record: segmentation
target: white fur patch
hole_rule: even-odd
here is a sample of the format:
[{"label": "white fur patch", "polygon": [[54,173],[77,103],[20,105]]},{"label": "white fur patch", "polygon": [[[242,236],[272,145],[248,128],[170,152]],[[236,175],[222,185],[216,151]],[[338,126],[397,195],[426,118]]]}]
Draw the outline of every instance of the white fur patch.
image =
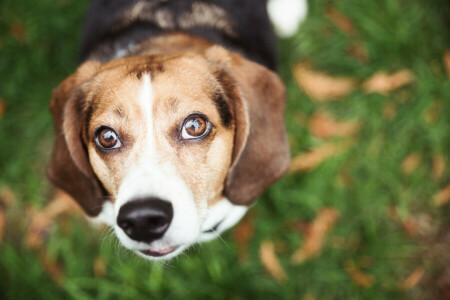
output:
[{"label": "white fur patch", "polygon": [[296,33],[300,25],[306,17],[307,13],[307,0],[269,0],[267,7],[269,16],[274,26],[277,33],[280,37],[290,37]]},{"label": "white fur patch", "polygon": [[[220,234],[233,226],[244,216],[248,209],[248,206],[243,206],[233,205],[227,198],[223,198],[217,203],[209,208],[207,217],[206,221],[202,224],[202,233],[198,240],[200,242],[208,241],[217,238]],[[206,232],[218,224],[220,225],[213,231],[211,232]]]},{"label": "white fur patch", "polygon": [[[169,161],[162,161],[157,153],[152,111],[154,96],[150,76],[146,73],[143,77],[137,101],[145,117],[146,129],[145,143],[139,153],[139,159],[136,164],[129,167],[126,175],[119,189],[114,209],[114,215],[116,220],[120,209],[124,204],[137,198],[156,197],[172,204],[174,213],[172,221],[168,229],[162,238],[155,241],[150,244],[135,241],[129,238],[118,225],[114,224],[116,234],[125,247],[135,251],[139,250],[158,249],[182,245],[188,246],[195,242],[200,231],[200,221],[201,217],[195,203],[192,192],[182,178],[178,175],[175,166]],[[163,260],[175,255],[175,253],[165,256]],[[182,246],[176,252],[182,251]]]}]

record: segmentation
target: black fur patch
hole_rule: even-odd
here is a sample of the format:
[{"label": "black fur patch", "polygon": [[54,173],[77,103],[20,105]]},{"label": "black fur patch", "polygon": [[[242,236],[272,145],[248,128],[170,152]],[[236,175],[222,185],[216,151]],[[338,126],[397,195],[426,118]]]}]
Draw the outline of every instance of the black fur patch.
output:
[{"label": "black fur patch", "polygon": [[216,92],[212,97],[220,116],[222,124],[228,129],[231,125],[233,117],[228,103],[226,102],[225,97],[221,92]]},{"label": "black fur patch", "polygon": [[[86,19],[84,29],[80,51],[82,61],[92,59],[104,62],[114,59],[117,51],[126,49],[131,45],[136,45],[149,38],[175,32],[180,32],[203,38],[240,54],[273,70],[277,69],[277,43],[266,10],[266,0],[187,0],[173,1],[151,0],[92,0]],[[215,23],[226,23],[225,27],[221,28],[201,23],[194,19],[187,22],[190,26],[186,26],[186,15],[193,11],[194,7],[199,5],[212,10],[219,9],[225,12],[223,18]],[[139,1],[144,7],[133,19],[129,19],[129,13]],[[155,17],[160,11],[169,12],[170,20],[160,20]],[[205,11],[204,14],[218,15],[213,11]],[[196,18],[196,14],[191,17]],[[167,24],[171,24],[168,28]]]}]

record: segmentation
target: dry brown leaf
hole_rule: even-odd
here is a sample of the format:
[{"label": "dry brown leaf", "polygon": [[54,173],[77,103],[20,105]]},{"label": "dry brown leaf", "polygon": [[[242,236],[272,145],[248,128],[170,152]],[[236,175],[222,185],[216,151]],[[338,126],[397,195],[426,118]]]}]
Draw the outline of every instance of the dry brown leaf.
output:
[{"label": "dry brown leaf", "polygon": [[450,51],[448,48],[444,53],[443,58],[444,66],[448,76],[450,77]]},{"label": "dry brown leaf", "polygon": [[325,16],[336,26],[342,31],[347,34],[351,34],[355,33],[355,27],[353,23],[350,19],[335,8],[331,6],[328,6],[325,12]]},{"label": "dry brown leaf", "polygon": [[437,99],[432,102],[432,103],[425,111],[423,116],[425,121],[430,124],[433,124],[437,122],[439,117],[439,115],[442,110],[442,101],[439,99]]},{"label": "dry brown leaf", "polygon": [[315,113],[310,119],[308,124],[310,130],[313,135],[320,138],[339,137],[347,137],[353,135],[359,131],[360,125],[358,121],[335,121],[329,114],[325,113]]},{"label": "dry brown leaf", "polygon": [[413,218],[408,218],[402,222],[402,227],[405,232],[410,236],[416,236],[419,231],[419,224],[417,220]]},{"label": "dry brown leaf", "polygon": [[304,63],[300,63],[295,66],[293,70],[293,75],[301,89],[310,97],[320,102],[336,100],[351,93],[356,88],[357,80],[353,78],[345,77],[334,77],[317,71],[312,69]]},{"label": "dry brown leaf", "polygon": [[49,234],[49,230],[50,226],[56,217],[64,213],[79,214],[81,210],[72,198],[61,190],[57,190],[53,199],[42,211],[34,212],[31,218],[31,222],[26,232],[25,241],[27,245],[30,249],[37,249],[41,247],[44,240]]},{"label": "dry brown leaf", "polygon": [[374,279],[372,275],[366,274],[359,269],[355,264],[353,261],[349,260],[344,263],[344,268],[350,276],[353,281],[359,286],[366,288],[368,288],[372,286],[374,282]]},{"label": "dry brown leaf", "polygon": [[39,254],[39,259],[43,268],[45,271],[56,284],[61,285],[64,279],[64,274],[62,265],[49,256],[46,251],[40,251]]},{"label": "dry brown leaf", "polygon": [[414,77],[412,72],[406,69],[403,69],[391,74],[387,74],[386,72],[381,71],[375,74],[364,82],[362,85],[365,92],[370,93],[381,93],[381,94],[393,91],[410,83],[413,81]]},{"label": "dry brown leaf", "polygon": [[100,278],[104,277],[106,274],[106,264],[105,259],[101,256],[97,256],[94,261],[93,266],[94,277]]},{"label": "dry brown leaf", "polygon": [[300,264],[305,261],[305,260],[318,255],[321,253],[323,243],[326,235],[333,227],[339,217],[339,212],[332,208],[328,208],[326,207],[321,209],[318,213],[316,217],[312,222],[309,229],[304,241],[302,245],[291,257],[292,263],[296,264]]},{"label": "dry brown leaf", "polygon": [[392,120],[396,115],[396,105],[391,102],[389,102],[385,104],[383,108],[383,117],[387,120]]},{"label": "dry brown leaf", "polygon": [[313,169],[330,157],[338,155],[345,151],[346,147],[343,143],[333,143],[329,142],[322,145],[317,148],[315,148],[310,151],[306,153],[302,153],[293,158],[291,163],[290,172],[294,172],[305,171]]},{"label": "dry brown leaf", "polygon": [[11,30],[10,28],[11,34],[20,44],[24,44],[26,42],[27,38],[27,34],[25,28],[23,24],[17,20],[11,24]]},{"label": "dry brown leaf", "polygon": [[287,275],[284,269],[280,263],[276,254],[274,244],[270,241],[265,241],[260,246],[260,258],[261,262],[270,275],[275,278],[278,282],[282,282],[287,280]]},{"label": "dry brown leaf", "polygon": [[442,177],[446,168],[445,161],[444,157],[442,155],[438,155],[433,158],[432,174],[432,178],[436,181],[439,181]]},{"label": "dry brown leaf", "polygon": [[419,153],[412,153],[406,157],[402,163],[401,168],[404,174],[408,175],[409,174],[416,170],[418,166],[419,166],[421,161],[421,157]]},{"label": "dry brown leaf", "polygon": [[235,228],[233,232],[234,239],[236,242],[238,252],[238,256],[241,261],[245,261],[248,260],[249,256],[248,248],[250,239],[251,239],[254,233],[254,213],[248,213],[244,218]]},{"label": "dry brown leaf", "polygon": [[4,98],[0,98],[0,118],[2,118],[6,111],[6,102]]},{"label": "dry brown leaf", "polygon": [[15,200],[16,198],[15,194],[9,187],[3,186],[0,191],[0,202],[2,202],[5,206],[6,207],[10,206]]},{"label": "dry brown leaf", "polygon": [[0,245],[2,244],[3,240],[4,231],[6,222],[6,213],[4,209],[0,207]]},{"label": "dry brown leaf", "polygon": [[433,203],[437,206],[441,206],[449,202],[450,200],[450,184],[447,185],[447,186],[433,196]]},{"label": "dry brown leaf", "polygon": [[400,288],[405,290],[410,289],[414,287],[419,283],[422,278],[424,274],[424,269],[420,267],[416,269],[408,276],[408,277],[398,283]]},{"label": "dry brown leaf", "polygon": [[369,56],[368,51],[366,46],[362,44],[351,44],[347,49],[347,53],[352,57],[361,62],[365,63],[369,61]]}]

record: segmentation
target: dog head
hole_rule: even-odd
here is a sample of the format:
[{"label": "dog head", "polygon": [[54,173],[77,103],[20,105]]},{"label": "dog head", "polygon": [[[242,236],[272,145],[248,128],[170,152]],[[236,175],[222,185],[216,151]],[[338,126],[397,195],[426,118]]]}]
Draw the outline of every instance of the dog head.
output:
[{"label": "dog head", "polygon": [[288,168],[289,153],[284,125],[284,87],[277,75],[263,67],[215,45],[203,52],[187,52],[170,55],[143,56],[117,59],[104,64],[88,61],[54,90],[50,107],[53,115],[56,138],[48,173],[49,178],[73,197],[90,217],[98,216],[107,205],[110,209],[108,223],[115,228],[116,234],[124,246],[149,259],[167,259],[175,256],[198,240],[209,209],[224,196],[234,205],[250,205],[260,193],[283,175]]}]

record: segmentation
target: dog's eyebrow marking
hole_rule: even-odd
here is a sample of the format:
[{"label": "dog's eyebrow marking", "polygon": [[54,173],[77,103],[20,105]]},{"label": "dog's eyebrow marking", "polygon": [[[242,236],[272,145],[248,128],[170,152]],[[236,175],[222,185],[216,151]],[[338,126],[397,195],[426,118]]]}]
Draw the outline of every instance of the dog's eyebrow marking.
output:
[{"label": "dog's eyebrow marking", "polygon": [[169,112],[171,113],[175,113],[177,111],[178,107],[180,101],[179,100],[175,98],[171,98],[169,101]]},{"label": "dog's eyebrow marking", "polygon": [[220,91],[216,91],[213,95],[212,98],[218,111],[223,125],[228,128],[230,127],[232,119],[232,115],[228,104],[225,99],[225,97]]},{"label": "dog's eyebrow marking", "polygon": [[90,125],[94,110],[94,106],[93,102],[91,102],[88,107],[86,111],[85,126],[85,131],[86,139],[89,139],[90,136],[89,131]]},{"label": "dog's eyebrow marking", "polygon": [[121,108],[118,108],[114,109],[114,112],[118,117],[123,118],[124,116],[123,112]]},{"label": "dog's eyebrow marking", "polygon": [[153,80],[156,75],[156,74],[164,72],[165,70],[163,63],[164,62],[158,61],[152,61],[149,57],[148,61],[141,65],[139,65],[129,70],[129,74],[134,74],[138,80],[142,79],[143,74],[150,74],[151,80],[152,78]]}]

